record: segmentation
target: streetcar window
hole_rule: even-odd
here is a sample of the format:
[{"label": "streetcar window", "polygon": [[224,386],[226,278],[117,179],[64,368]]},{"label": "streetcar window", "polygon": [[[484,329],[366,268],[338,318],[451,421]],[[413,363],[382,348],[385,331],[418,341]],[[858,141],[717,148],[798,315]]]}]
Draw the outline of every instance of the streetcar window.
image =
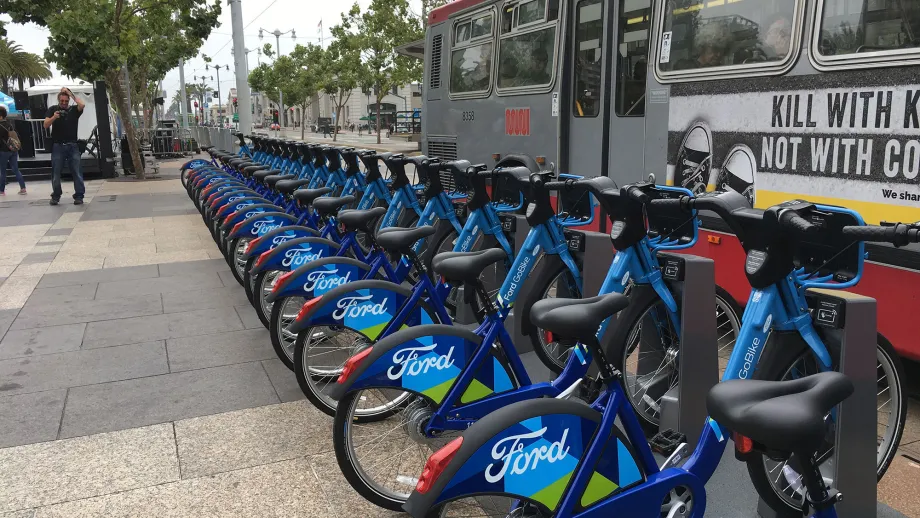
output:
[{"label": "streetcar window", "polygon": [[667,0],[665,4],[660,47],[657,61],[659,70],[663,72],[691,70],[706,70],[721,67],[735,67],[748,65],[752,68],[761,68],[765,65],[787,63],[792,54],[796,35],[795,29],[798,18],[797,0]]},{"label": "streetcar window", "polygon": [[576,117],[596,117],[600,110],[602,79],[603,15],[603,5],[602,0],[581,0],[575,6],[576,20],[574,74],[574,101],[573,112]]},{"label": "streetcar window", "polygon": [[492,80],[492,59],[493,47],[492,36],[493,14],[491,12],[484,14],[479,14],[457,22],[454,27],[454,45],[451,51],[451,60],[449,90],[451,94],[482,94],[489,91]]},{"label": "streetcar window", "polygon": [[618,26],[617,66],[616,75],[617,86],[616,90],[615,113],[619,116],[645,116],[645,102],[648,56],[649,27],[652,8],[650,0],[622,0],[621,5]]},{"label": "streetcar window", "polygon": [[505,5],[502,9],[501,35],[498,54],[498,79],[497,84],[499,89],[549,86],[553,82],[556,41],[556,20],[558,16],[559,0],[531,0],[524,2]]},{"label": "streetcar window", "polygon": [[920,45],[920,5],[917,1],[901,0],[826,0],[822,6],[820,33],[817,46],[819,54],[823,56],[838,56],[842,55],[915,49]]}]

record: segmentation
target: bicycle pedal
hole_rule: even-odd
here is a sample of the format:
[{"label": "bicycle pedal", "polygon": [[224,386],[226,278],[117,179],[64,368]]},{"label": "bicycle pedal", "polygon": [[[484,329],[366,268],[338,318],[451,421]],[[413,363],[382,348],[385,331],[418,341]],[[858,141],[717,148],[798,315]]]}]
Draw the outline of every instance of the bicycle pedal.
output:
[{"label": "bicycle pedal", "polygon": [[672,429],[667,429],[660,432],[653,436],[649,443],[651,449],[655,452],[665,456],[670,456],[680,444],[687,442],[685,434],[677,432]]}]

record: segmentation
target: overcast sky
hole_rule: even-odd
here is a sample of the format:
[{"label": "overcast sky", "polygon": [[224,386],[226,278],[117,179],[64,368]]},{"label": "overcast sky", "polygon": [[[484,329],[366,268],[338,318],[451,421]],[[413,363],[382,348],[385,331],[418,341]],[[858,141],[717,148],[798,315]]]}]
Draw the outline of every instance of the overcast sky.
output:
[{"label": "overcast sky", "polygon": [[[259,60],[256,49],[269,42],[275,45],[275,37],[267,34],[261,42],[258,37],[259,29],[287,31],[294,28],[297,39],[292,41],[290,33],[281,37],[281,53],[286,54],[292,50],[295,44],[320,43],[319,25],[322,21],[322,33],[328,46],[331,27],[339,23],[342,13],[348,11],[355,0],[242,0],[244,33],[246,45],[252,51],[249,55],[249,68],[255,68]],[[213,30],[208,40],[203,44],[198,57],[186,62],[185,71],[186,82],[191,83],[194,75],[206,75],[208,84],[217,88],[217,77],[212,70],[206,71],[200,55],[205,54],[212,58],[212,64],[230,65],[230,71],[222,70],[220,76],[220,89],[225,99],[229,88],[235,87],[234,62],[232,52],[230,7],[223,0],[219,26]],[[47,45],[47,29],[32,25],[19,25],[7,23],[8,38],[19,44],[27,51],[42,55]],[[178,68],[169,72],[163,81],[168,100],[172,98],[179,86],[179,73]],[[410,6],[417,15],[421,13],[420,0],[410,0]],[[364,9],[371,0],[358,0],[359,5]],[[55,78],[59,78],[63,75],[52,65]],[[0,19],[9,22],[9,16],[0,15]]]}]

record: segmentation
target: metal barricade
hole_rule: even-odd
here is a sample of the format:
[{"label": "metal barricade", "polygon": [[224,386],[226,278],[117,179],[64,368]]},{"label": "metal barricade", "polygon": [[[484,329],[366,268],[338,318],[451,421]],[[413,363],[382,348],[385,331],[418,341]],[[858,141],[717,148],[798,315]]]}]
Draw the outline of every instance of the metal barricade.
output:
[{"label": "metal barricade", "polygon": [[35,152],[51,152],[51,128],[45,129],[43,125],[44,121],[43,119],[27,119],[31,126],[33,144]]}]

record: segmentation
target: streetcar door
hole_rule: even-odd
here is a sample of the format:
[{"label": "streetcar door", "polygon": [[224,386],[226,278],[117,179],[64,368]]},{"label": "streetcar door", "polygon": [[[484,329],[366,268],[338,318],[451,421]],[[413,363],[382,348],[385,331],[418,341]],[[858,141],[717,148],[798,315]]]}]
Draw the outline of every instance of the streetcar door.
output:
[{"label": "streetcar door", "polygon": [[565,148],[562,153],[564,157],[562,172],[587,176],[603,175],[602,149],[606,116],[604,99],[606,70],[609,52],[605,43],[607,38],[605,18],[608,14],[609,2],[604,0],[574,0],[573,14],[568,17],[572,25],[570,51],[571,60],[566,60],[571,87],[570,94],[563,102],[568,105],[563,110],[568,118],[562,144]]}]

